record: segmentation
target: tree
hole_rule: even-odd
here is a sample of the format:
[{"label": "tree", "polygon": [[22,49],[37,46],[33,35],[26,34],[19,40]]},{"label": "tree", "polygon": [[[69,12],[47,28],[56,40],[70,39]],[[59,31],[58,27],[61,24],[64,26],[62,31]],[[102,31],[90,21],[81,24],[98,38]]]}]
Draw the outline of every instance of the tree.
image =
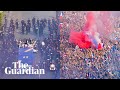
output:
[{"label": "tree", "polygon": [[0,27],[1,29],[3,18],[3,11],[0,11]]}]

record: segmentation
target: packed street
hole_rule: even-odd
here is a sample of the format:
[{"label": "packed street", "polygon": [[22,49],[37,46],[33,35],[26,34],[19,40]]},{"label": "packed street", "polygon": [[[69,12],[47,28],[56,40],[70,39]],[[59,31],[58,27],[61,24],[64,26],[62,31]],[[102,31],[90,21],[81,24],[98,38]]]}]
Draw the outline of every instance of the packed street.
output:
[{"label": "packed street", "polygon": [[[0,36],[4,38],[0,40],[3,41],[4,46],[9,49],[4,50],[6,49],[2,46],[1,45],[1,50],[5,49],[3,50],[5,51],[1,53],[6,55],[2,57],[1,55],[1,72],[0,74],[2,79],[44,79],[56,79],[60,77],[59,74],[60,73],[59,70],[59,38],[58,25],[56,17],[56,11],[10,11],[10,12],[6,14],[6,17],[4,23],[3,31],[4,31],[2,36]],[[37,69],[43,69],[45,70],[45,74],[43,75],[8,75],[4,74],[4,71],[5,67],[11,66],[13,61],[19,61],[17,60],[22,60],[22,62],[31,64]],[[53,64],[55,64],[56,69],[55,71],[51,71],[50,69],[50,65]],[[11,56],[7,56],[7,54],[8,52],[8,55],[12,55]],[[30,47],[32,46],[33,48]],[[4,57],[4,62],[3,60]]]}]

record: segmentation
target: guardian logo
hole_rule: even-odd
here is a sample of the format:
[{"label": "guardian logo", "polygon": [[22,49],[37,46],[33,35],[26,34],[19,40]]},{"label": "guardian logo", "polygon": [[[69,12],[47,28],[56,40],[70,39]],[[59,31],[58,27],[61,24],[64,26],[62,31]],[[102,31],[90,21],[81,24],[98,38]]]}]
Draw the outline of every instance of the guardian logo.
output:
[{"label": "guardian logo", "polygon": [[18,62],[12,62],[13,66],[14,64],[13,69],[10,67],[6,67],[5,70],[5,74],[45,74],[45,70],[43,69],[36,69],[33,67],[31,66],[33,65],[28,65],[26,62],[25,64],[21,63],[20,59]]}]

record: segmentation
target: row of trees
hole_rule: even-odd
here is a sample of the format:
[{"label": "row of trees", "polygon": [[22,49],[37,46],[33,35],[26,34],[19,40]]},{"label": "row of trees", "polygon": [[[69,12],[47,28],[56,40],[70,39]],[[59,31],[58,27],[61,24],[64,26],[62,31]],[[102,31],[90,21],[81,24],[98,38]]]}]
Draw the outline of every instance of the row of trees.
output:
[{"label": "row of trees", "polygon": [[1,28],[3,20],[4,14],[4,12],[2,11],[0,11],[0,28]]}]

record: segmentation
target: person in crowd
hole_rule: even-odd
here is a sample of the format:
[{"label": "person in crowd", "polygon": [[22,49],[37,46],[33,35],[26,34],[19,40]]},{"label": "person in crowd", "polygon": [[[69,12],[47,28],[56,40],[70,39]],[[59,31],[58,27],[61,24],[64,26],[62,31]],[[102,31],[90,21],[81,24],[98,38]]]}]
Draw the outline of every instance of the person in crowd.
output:
[{"label": "person in crowd", "polygon": [[17,25],[19,25],[18,20],[17,18],[15,22],[16,28],[17,30],[19,26]]},{"label": "person in crowd", "polygon": [[28,33],[30,33],[31,29],[31,23],[29,17],[27,21],[28,29]]},{"label": "person in crowd", "polygon": [[29,31],[30,27],[29,29],[29,24],[27,24],[26,27],[26,36],[28,34],[30,30]]}]

